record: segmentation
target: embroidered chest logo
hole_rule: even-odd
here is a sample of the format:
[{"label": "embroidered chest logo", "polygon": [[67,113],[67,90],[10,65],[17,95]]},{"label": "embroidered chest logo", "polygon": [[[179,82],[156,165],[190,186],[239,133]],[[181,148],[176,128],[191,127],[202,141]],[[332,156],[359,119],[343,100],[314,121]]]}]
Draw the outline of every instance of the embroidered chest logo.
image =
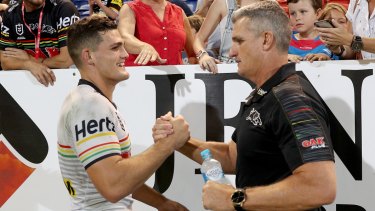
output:
[{"label": "embroidered chest logo", "polygon": [[250,112],[248,116],[247,115],[246,120],[250,120],[255,126],[260,126],[262,125],[262,121],[260,117],[260,113],[256,110],[255,109],[254,107]]},{"label": "embroidered chest logo", "polygon": [[16,31],[17,34],[21,36],[21,34],[22,36],[24,32],[23,31],[23,24],[20,23],[15,25]]},{"label": "embroidered chest logo", "polygon": [[259,88],[257,92],[258,95],[262,96],[266,94],[268,92],[266,91],[261,88]]}]

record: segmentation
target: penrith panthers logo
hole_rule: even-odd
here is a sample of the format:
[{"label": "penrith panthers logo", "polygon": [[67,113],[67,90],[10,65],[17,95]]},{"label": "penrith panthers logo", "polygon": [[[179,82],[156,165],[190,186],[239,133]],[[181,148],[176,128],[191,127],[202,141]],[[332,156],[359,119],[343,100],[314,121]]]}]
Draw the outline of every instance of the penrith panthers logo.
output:
[{"label": "penrith panthers logo", "polygon": [[255,109],[254,107],[250,112],[248,116],[247,115],[246,120],[250,120],[255,126],[260,126],[262,125],[262,121],[260,117],[260,113],[256,110]]}]

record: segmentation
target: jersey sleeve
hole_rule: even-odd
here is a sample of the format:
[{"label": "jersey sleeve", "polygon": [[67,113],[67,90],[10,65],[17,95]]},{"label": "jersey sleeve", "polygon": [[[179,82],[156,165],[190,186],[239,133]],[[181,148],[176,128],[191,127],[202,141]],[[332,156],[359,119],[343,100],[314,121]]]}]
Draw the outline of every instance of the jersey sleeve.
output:
[{"label": "jersey sleeve", "polygon": [[93,95],[83,98],[78,105],[72,106],[67,123],[70,133],[73,137],[75,151],[78,158],[86,169],[95,163],[110,156],[121,155],[121,148],[120,141],[115,132],[119,129],[117,122],[116,115],[107,100],[98,94],[98,96]]},{"label": "jersey sleeve", "polygon": [[276,137],[279,137],[278,144],[282,152],[287,163],[292,171],[304,163],[320,161],[334,160],[333,149],[326,117],[326,111],[320,101],[308,96],[300,89],[291,89],[287,88],[278,90],[274,93],[280,105],[273,112],[274,117],[284,121],[278,121],[273,124],[272,129]]},{"label": "jersey sleeve", "polygon": [[66,46],[67,44],[67,31],[70,26],[71,25],[75,22],[80,19],[79,14],[77,9],[73,3],[69,1],[62,1],[62,3],[57,6],[55,15],[56,27],[58,35],[58,44],[60,48]]},{"label": "jersey sleeve", "polygon": [[17,26],[12,26],[11,19],[8,11],[7,13],[4,13],[3,18],[1,25],[1,29],[0,44],[0,50],[5,50],[5,48],[10,47],[16,47],[16,42],[12,36],[13,31],[12,28]]}]

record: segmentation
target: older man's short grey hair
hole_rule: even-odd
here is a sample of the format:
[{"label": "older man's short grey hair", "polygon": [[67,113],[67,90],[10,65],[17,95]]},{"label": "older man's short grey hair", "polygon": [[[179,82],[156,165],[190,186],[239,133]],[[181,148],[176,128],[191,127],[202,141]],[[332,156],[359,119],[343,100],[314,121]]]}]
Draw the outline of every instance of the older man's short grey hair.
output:
[{"label": "older man's short grey hair", "polygon": [[248,18],[248,28],[250,32],[257,36],[266,31],[271,31],[274,35],[276,39],[276,46],[279,51],[283,52],[287,52],[289,47],[291,36],[291,27],[289,19],[287,15],[283,9],[279,5],[276,1],[270,0],[262,1],[253,3],[240,9],[235,12],[232,18],[233,23],[243,18]]}]

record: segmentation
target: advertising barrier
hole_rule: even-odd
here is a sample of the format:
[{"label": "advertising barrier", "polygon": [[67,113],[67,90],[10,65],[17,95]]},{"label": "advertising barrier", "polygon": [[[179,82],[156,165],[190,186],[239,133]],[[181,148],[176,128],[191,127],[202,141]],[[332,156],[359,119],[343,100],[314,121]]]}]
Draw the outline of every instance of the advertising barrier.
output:
[{"label": "advertising barrier", "polygon": [[[57,123],[61,106],[65,97],[77,84],[80,77],[77,69],[54,70],[57,80],[53,87],[43,87],[28,71],[0,71],[0,210],[9,211],[21,210],[36,211],[65,211],[70,209],[69,194],[60,175],[57,152]],[[219,74],[214,75],[201,70],[197,65],[146,67],[129,67],[130,79],[117,85],[113,99],[124,117],[132,139],[132,155],[135,156],[153,144],[151,129],[157,117],[171,111],[174,115],[182,114],[189,123],[192,136],[202,140],[212,140],[224,142],[230,139],[236,125],[241,105],[253,89],[252,83],[238,76],[236,64],[219,65]],[[375,191],[375,142],[372,135],[375,130],[375,100],[374,93],[375,87],[374,62],[342,61],[339,62],[303,62],[297,65],[297,70],[311,82],[330,110],[334,133],[332,135],[335,153],[337,176],[337,196],[334,203],[324,207],[329,211],[375,211],[375,202],[373,198]],[[176,151],[146,183],[163,193],[168,197],[185,205],[190,211],[204,211],[201,201],[201,193],[204,182],[199,172],[199,165]],[[133,209],[145,211],[154,209],[135,201]],[[234,183],[234,176],[229,176],[230,180]]]}]

